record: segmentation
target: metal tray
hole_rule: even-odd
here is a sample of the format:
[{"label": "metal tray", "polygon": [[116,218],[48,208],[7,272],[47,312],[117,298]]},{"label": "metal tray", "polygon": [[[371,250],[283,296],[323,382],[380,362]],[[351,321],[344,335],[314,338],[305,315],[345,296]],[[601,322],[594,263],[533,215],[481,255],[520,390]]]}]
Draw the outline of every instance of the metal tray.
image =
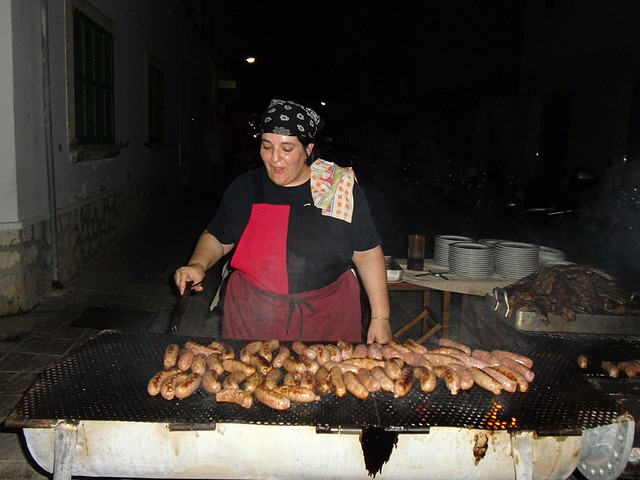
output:
[{"label": "metal tray", "polygon": [[394,257],[390,256],[385,256],[386,269],[387,277],[387,282],[401,282],[403,275],[403,270]]},{"label": "metal tray", "polygon": [[531,332],[565,333],[607,334],[612,335],[640,335],[640,317],[599,314],[594,315],[584,314],[577,314],[575,321],[570,321],[553,314],[549,314],[546,323],[534,312],[518,310],[508,310],[507,304],[498,297],[489,294],[485,296],[487,305],[496,312],[497,317],[509,325],[519,330]]}]

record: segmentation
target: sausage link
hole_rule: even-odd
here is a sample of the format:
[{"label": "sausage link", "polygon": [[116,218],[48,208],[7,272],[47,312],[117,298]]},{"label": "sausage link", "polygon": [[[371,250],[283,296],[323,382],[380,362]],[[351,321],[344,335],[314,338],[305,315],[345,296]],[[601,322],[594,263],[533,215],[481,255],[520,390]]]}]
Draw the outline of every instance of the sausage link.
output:
[{"label": "sausage link", "polygon": [[353,355],[354,347],[352,343],[348,341],[342,340],[337,341],[337,346],[340,350],[342,356],[342,360],[346,360],[352,357]]},{"label": "sausage link", "polygon": [[423,354],[428,352],[428,348],[412,339],[409,339],[405,341],[404,340],[403,345],[410,349],[413,352],[419,354]]},{"label": "sausage link", "polygon": [[261,355],[254,355],[249,358],[249,364],[253,366],[256,370],[264,374],[273,368],[271,362]]},{"label": "sausage link", "polygon": [[282,383],[283,385],[290,386],[294,386],[298,385],[298,378],[299,374],[292,372],[286,372],[283,378]]},{"label": "sausage link", "polygon": [[346,387],[341,369],[337,366],[333,366],[330,370],[329,377],[329,383],[331,391],[338,397],[343,397],[346,393]]},{"label": "sausage link", "polygon": [[185,371],[189,369],[194,358],[195,354],[193,350],[186,348],[180,349],[177,365],[181,371]]},{"label": "sausage link", "polygon": [[300,373],[305,372],[306,368],[305,364],[301,361],[297,359],[292,356],[288,356],[283,362],[283,368],[289,372],[294,373]]},{"label": "sausage link", "polygon": [[504,366],[519,373],[524,377],[526,381],[530,383],[534,380],[535,376],[534,372],[523,365],[509,358],[505,357],[501,359],[501,365],[505,365]]},{"label": "sausage link", "polygon": [[300,357],[300,361],[305,365],[306,369],[306,371],[308,371],[315,374],[315,373],[321,365],[316,360],[312,360],[304,356]]},{"label": "sausage link", "polygon": [[325,345],[319,344],[313,344],[307,349],[307,353],[306,357],[310,358],[314,355],[314,360],[318,362],[319,365],[322,365],[331,360],[331,354],[329,350]]},{"label": "sausage link", "polygon": [[210,345],[214,350],[221,354],[221,360],[231,359],[235,359],[235,353],[232,347],[227,344],[223,342],[217,341],[213,341]]},{"label": "sausage link", "polygon": [[320,366],[318,370],[315,374],[316,388],[319,392],[324,393],[330,393],[331,389],[329,381],[329,370],[323,366]]},{"label": "sausage link", "polygon": [[337,346],[337,345],[329,343],[330,344],[326,344],[326,347],[329,352],[329,361],[341,362],[343,360],[342,357],[340,350]]},{"label": "sausage link", "polygon": [[423,354],[412,352],[403,354],[403,358],[404,362],[411,366],[415,367],[420,366],[430,368],[432,368],[432,365]]},{"label": "sausage link", "polygon": [[[330,361],[322,365],[330,371],[333,367],[339,367],[342,372],[343,373],[347,371],[351,371],[356,373],[360,367],[354,363],[342,362],[336,362]],[[367,360],[365,359],[353,359],[353,358],[349,361],[356,360]]]},{"label": "sausage link", "polygon": [[357,373],[357,377],[358,381],[364,385],[368,392],[373,393],[377,392],[381,390],[381,386],[379,381],[373,377],[370,371],[364,368],[360,368]]},{"label": "sausage link", "polygon": [[440,346],[456,348],[462,351],[467,355],[471,355],[471,350],[468,346],[450,339],[446,338],[441,338],[437,341]]},{"label": "sausage link", "polygon": [[151,378],[148,384],[147,389],[148,393],[152,396],[156,396],[161,392],[161,388],[164,382],[175,373],[179,372],[178,367],[173,367],[159,372]]},{"label": "sausage link", "polygon": [[260,350],[263,344],[263,341],[253,341],[245,345],[242,349],[241,348],[239,359],[245,363],[249,363],[250,357],[255,356]]},{"label": "sausage link", "polygon": [[231,359],[222,359],[222,365],[225,371],[231,373],[238,371],[240,371],[244,373],[246,377],[250,376],[252,374],[256,371],[255,367],[249,364],[243,362],[239,360]]},{"label": "sausage link", "polygon": [[241,384],[247,377],[244,372],[240,371],[236,371],[228,374],[224,379],[222,383],[222,389],[239,389]]},{"label": "sausage link", "polygon": [[193,354],[202,353],[208,356],[214,353],[219,353],[217,350],[209,346],[193,341],[187,341],[183,347],[193,351]]},{"label": "sausage link", "polygon": [[179,353],[181,348],[176,344],[171,344],[166,347],[164,354],[163,363],[165,368],[170,368],[175,366],[177,362]]},{"label": "sausage link", "polygon": [[266,406],[276,410],[287,410],[290,406],[290,400],[282,394],[268,388],[264,385],[259,385],[254,392],[254,395],[256,399]]},{"label": "sausage link", "polygon": [[463,390],[468,390],[472,388],[474,384],[473,376],[467,367],[462,365],[452,364],[454,365],[449,365],[449,369],[450,368],[457,372],[460,378],[460,388]]},{"label": "sausage link", "polygon": [[342,361],[341,363],[351,364],[356,366],[359,368],[365,368],[370,370],[376,366],[384,366],[385,360],[380,359],[368,358],[353,358]]},{"label": "sausage link", "polygon": [[402,369],[400,377],[394,382],[394,389],[393,393],[395,398],[400,398],[406,396],[410,391],[415,383],[415,377],[413,371],[413,369],[409,368]]},{"label": "sausage link", "polygon": [[311,403],[320,400],[318,396],[314,391],[304,387],[298,386],[290,386],[284,385],[282,386],[278,386],[274,391],[283,395],[291,401],[299,403]]},{"label": "sausage link", "polygon": [[429,393],[434,391],[437,385],[437,378],[435,374],[431,368],[428,368],[419,366],[414,368],[414,375],[418,381],[421,389],[424,393]]},{"label": "sausage link", "polygon": [[182,399],[186,398],[192,394],[198,389],[202,382],[202,375],[198,373],[192,372],[185,381],[179,384],[175,389],[175,398]]},{"label": "sausage link", "polygon": [[412,351],[407,347],[400,343],[394,340],[392,340],[387,343],[391,346],[391,347],[403,354],[410,352]]},{"label": "sausage link", "polygon": [[296,354],[300,356],[305,354],[305,350],[308,348],[306,344],[300,341],[294,341],[291,346],[291,348]]},{"label": "sausage link", "polygon": [[495,379],[486,373],[482,370],[475,367],[468,367],[473,377],[475,384],[483,388],[496,395],[500,394],[502,390],[502,385]]},{"label": "sausage link", "polygon": [[367,345],[363,344],[358,344],[354,347],[354,351],[351,358],[366,358],[368,354],[368,349]]},{"label": "sausage link", "polygon": [[620,374],[620,369],[613,362],[609,361],[603,361],[601,365],[603,370],[607,373],[609,377],[614,378],[618,378]]},{"label": "sausage link", "polygon": [[209,369],[204,372],[202,376],[202,383],[203,387],[207,392],[212,393],[217,393],[222,389],[222,385],[218,378],[217,374],[213,370]]},{"label": "sausage link", "polygon": [[380,344],[376,343],[372,343],[367,346],[367,356],[372,359],[381,360],[383,360],[383,357]]},{"label": "sausage link", "polygon": [[457,348],[445,346],[438,346],[427,351],[429,352],[427,353],[448,355],[459,354],[465,355],[466,353],[464,351]]},{"label": "sausage link", "polygon": [[265,379],[265,375],[258,371],[255,371],[251,376],[247,377],[242,386],[243,390],[248,393],[252,394],[258,386],[263,383]]},{"label": "sausage link", "polygon": [[471,356],[485,362],[488,366],[492,366],[500,364],[501,360],[497,356],[490,352],[485,350],[477,349],[472,351]]},{"label": "sausage link", "polygon": [[522,364],[526,367],[530,369],[532,368],[534,363],[532,359],[523,355],[508,351],[502,350],[492,350],[491,353],[497,357],[502,358],[506,357],[518,362]]},{"label": "sausage link", "polygon": [[250,408],[253,404],[253,396],[250,394],[240,389],[225,389],[218,391],[215,395],[217,402],[234,403],[246,409]]},{"label": "sausage link", "polygon": [[396,359],[391,359],[385,361],[383,366],[384,372],[389,378],[395,382],[399,379],[402,374],[402,364]]},{"label": "sausage link", "polygon": [[371,369],[371,374],[380,384],[382,390],[393,393],[394,389],[394,381],[387,375],[382,367],[378,366]]},{"label": "sausage link", "polygon": [[452,367],[448,366],[435,366],[433,370],[435,375],[440,378],[444,381],[445,385],[452,395],[457,395],[457,394],[461,388],[461,382],[460,375]]},{"label": "sausage link", "polygon": [[618,366],[619,370],[624,372],[627,377],[632,378],[636,377],[638,373],[637,369],[633,362],[627,361],[622,361],[618,363]]},{"label": "sausage link", "polygon": [[438,353],[431,353],[431,351],[423,355],[433,366],[446,366],[452,364],[465,364],[462,360],[450,355]]},{"label": "sausage link", "polygon": [[516,382],[518,392],[523,392],[523,393],[527,391],[529,387],[528,381],[518,372],[503,365],[496,365],[498,366],[491,367],[500,373],[504,375],[512,380]]},{"label": "sausage link", "polygon": [[590,360],[588,356],[583,354],[577,356],[577,364],[580,369],[586,369],[588,368],[590,364]]},{"label": "sausage link", "polygon": [[191,371],[198,374],[202,375],[207,368],[207,358],[204,353],[199,353],[195,355],[191,364]]},{"label": "sausage link", "polygon": [[183,382],[188,378],[188,374],[184,372],[177,372],[170,376],[162,385],[160,393],[164,399],[168,400],[172,400],[175,396],[175,390],[177,386]]},{"label": "sausage link", "polygon": [[349,392],[357,398],[363,400],[369,398],[369,392],[365,386],[358,380],[356,373],[348,371],[343,374],[343,378],[345,386]]},{"label": "sausage link", "polygon": [[289,348],[285,346],[280,346],[278,353],[274,358],[272,362],[273,369],[274,368],[281,368],[283,363],[285,359],[291,355],[291,352]]},{"label": "sausage link", "polygon": [[403,354],[391,346],[387,344],[381,346],[381,350],[383,357],[383,359],[387,360],[395,358],[399,358],[401,359],[403,358]]},{"label": "sausage link", "polygon": [[258,354],[263,357],[270,362],[273,360],[273,353],[279,348],[280,344],[279,340],[275,339],[271,339],[271,340],[264,342]]},{"label": "sausage link", "polygon": [[272,389],[276,387],[280,381],[283,375],[282,370],[278,368],[274,368],[267,373],[263,382],[266,387]]},{"label": "sausage link", "polygon": [[315,371],[308,370],[300,374],[299,381],[299,385],[304,388],[310,389],[311,390],[315,390],[316,386]]},{"label": "sausage link", "polygon": [[483,371],[492,377],[499,382],[504,390],[511,393],[515,392],[517,388],[517,384],[515,381],[496,370],[494,367],[486,367]]},{"label": "sausage link", "polygon": [[481,369],[485,367],[490,366],[489,364],[479,359],[472,356],[469,356],[465,354],[451,354],[451,356],[460,360],[464,366],[469,367],[475,367]]}]

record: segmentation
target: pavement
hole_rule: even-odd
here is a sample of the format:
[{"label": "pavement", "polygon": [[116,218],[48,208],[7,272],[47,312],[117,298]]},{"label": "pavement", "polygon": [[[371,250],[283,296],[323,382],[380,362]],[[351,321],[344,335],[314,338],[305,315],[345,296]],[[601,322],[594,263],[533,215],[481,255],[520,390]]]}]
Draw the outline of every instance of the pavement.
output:
[{"label": "pavement", "polygon": [[[95,258],[87,268],[64,284],[64,288],[49,291],[38,306],[24,314],[0,318],[0,420],[4,420],[36,378],[38,374],[100,331],[99,327],[73,326],[92,309],[109,312],[132,312],[152,318],[147,330],[154,332],[166,332],[179,297],[172,280],[175,269],[187,261],[198,236],[213,213],[213,208],[186,211],[177,209],[140,227],[139,231],[119,242]],[[52,477],[34,463],[23,443],[21,431],[6,427],[3,422],[0,426],[0,479],[47,479]],[[204,291],[190,297],[179,331],[181,335],[216,337],[219,326],[219,317],[208,309],[217,288],[216,275],[210,275]],[[392,295],[392,324],[402,324],[421,310],[421,295],[418,291]]]}]

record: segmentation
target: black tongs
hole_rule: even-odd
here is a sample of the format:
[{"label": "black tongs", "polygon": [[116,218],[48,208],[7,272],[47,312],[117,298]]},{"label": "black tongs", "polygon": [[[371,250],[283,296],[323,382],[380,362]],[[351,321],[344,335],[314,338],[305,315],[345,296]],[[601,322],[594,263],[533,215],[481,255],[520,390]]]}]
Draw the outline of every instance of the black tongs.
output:
[{"label": "black tongs", "polygon": [[445,280],[448,280],[448,277],[447,277],[441,273],[435,272],[431,271],[433,270],[428,269],[427,272],[429,273],[416,274],[415,277],[432,276],[441,278]]},{"label": "black tongs", "polygon": [[179,297],[178,301],[173,310],[171,316],[168,328],[167,329],[167,333],[177,334],[177,333],[182,322],[183,317],[187,309],[188,302],[194,285],[193,281],[188,281],[185,286],[184,293]]}]

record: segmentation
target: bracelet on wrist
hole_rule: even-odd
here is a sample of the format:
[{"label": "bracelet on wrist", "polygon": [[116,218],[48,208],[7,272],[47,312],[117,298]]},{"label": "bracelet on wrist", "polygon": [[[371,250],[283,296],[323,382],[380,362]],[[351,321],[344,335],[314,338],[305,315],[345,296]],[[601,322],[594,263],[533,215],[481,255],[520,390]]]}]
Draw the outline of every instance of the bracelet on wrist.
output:
[{"label": "bracelet on wrist", "polygon": [[378,320],[376,319],[384,320],[388,320],[386,321],[391,320],[387,317],[383,317],[379,316],[377,317],[371,317],[371,320]]}]

